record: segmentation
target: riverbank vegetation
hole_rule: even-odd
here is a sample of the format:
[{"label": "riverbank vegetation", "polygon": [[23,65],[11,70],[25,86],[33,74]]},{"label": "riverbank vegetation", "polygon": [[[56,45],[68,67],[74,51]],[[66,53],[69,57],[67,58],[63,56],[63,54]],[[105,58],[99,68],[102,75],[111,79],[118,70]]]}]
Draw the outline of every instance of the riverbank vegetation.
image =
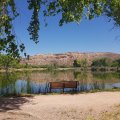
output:
[{"label": "riverbank vegetation", "polygon": [[105,58],[100,58],[99,59],[95,59],[90,63],[91,62],[87,61],[87,59],[78,60],[74,60],[73,67],[77,67],[75,68],[79,67],[83,69],[84,70],[88,69],[94,71],[119,71],[120,69],[120,59],[117,59],[113,60],[115,59]]},{"label": "riverbank vegetation", "polygon": [[89,61],[86,59],[77,59],[73,61],[73,65],[70,66],[66,65],[60,65],[56,63],[45,65],[34,65],[28,64],[26,61],[23,65],[20,61],[20,59],[16,59],[9,55],[7,55],[1,54],[0,57],[0,71],[6,71],[6,72],[10,70],[16,70],[20,71],[24,69],[25,70],[49,70],[47,71],[56,70],[63,70],[74,69],[78,69],[83,71],[87,70],[96,71],[119,71],[120,69],[120,59],[116,59],[104,58],[95,59],[91,61]]}]

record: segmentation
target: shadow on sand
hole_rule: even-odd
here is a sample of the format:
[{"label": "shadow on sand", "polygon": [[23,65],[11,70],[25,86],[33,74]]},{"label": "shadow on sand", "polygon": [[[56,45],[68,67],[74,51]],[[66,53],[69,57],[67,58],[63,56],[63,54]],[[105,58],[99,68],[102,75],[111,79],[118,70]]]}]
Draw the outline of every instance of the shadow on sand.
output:
[{"label": "shadow on sand", "polygon": [[24,104],[30,101],[30,99],[29,101],[30,97],[29,99],[25,97],[0,97],[0,112],[6,112],[10,110],[20,110],[20,107]]}]

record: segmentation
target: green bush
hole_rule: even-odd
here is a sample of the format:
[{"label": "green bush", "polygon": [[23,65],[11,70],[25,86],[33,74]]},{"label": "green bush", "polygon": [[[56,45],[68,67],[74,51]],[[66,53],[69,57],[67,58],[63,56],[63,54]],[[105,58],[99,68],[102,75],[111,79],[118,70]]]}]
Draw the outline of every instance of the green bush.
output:
[{"label": "green bush", "polygon": [[81,59],[83,60],[74,60],[73,66],[75,67],[79,67],[86,68],[88,67],[88,63],[86,59]]},{"label": "green bush", "polygon": [[7,72],[9,69],[10,68],[14,68],[19,64],[19,60],[12,57],[13,56],[8,55],[0,54],[0,67],[1,69],[5,69]]},{"label": "green bush", "polygon": [[113,61],[111,66],[114,67],[120,67],[120,59],[115,60]]},{"label": "green bush", "polygon": [[107,58],[102,58],[94,60],[93,59],[91,66],[94,67],[111,67],[112,61],[111,59]]}]

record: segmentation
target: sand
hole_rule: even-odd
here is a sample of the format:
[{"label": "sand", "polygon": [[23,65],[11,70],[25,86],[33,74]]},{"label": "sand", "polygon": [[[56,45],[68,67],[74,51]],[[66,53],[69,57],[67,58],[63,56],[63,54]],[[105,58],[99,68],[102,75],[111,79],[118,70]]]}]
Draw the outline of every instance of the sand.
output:
[{"label": "sand", "polygon": [[78,94],[72,95],[37,95],[33,97],[28,97],[8,98],[0,98],[0,120],[90,120],[90,117],[93,116],[97,119],[99,120],[100,114],[107,111],[111,111],[113,110],[115,106],[120,105],[120,92],[99,92],[97,93]]}]

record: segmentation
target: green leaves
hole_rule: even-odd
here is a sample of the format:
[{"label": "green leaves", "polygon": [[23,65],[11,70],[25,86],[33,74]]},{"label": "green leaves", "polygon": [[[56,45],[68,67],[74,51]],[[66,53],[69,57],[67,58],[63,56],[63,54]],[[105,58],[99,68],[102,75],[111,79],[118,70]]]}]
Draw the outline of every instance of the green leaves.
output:
[{"label": "green leaves", "polygon": [[38,33],[40,28],[39,15],[40,8],[41,4],[41,0],[29,0],[27,1],[29,5],[28,8],[29,10],[33,10],[33,14],[31,18],[30,24],[28,28],[29,33],[30,37],[30,39],[34,41],[36,43],[40,42],[38,40],[39,36]]},{"label": "green leaves", "polygon": [[82,59],[80,60],[74,60],[73,66],[76,67],[80,67],[87,68],[88,64],[88,61],[86,59]]},{"label": "green leaves", "polygon": [[46,6],[48,6],[45,13],[45,16],[53,16],[58,14],[62,14],[60,15],[62,16],[59,22],[59,24],[61,27],[64,23],[75,22],[79,23],[82,19],[82,18],[86,18],[91,20],[92,19],[96,17],[101,15],[103,12],[104,6],[106,2],[104,1],[106,0],[55,0],[50,2],[46,1]]},{"label": "green leaves", "polygon": [[14,59],[12,56],[8,55],[6,55],[0,54],[0,68],[7,70],[5,71],[7,72],[10,67],[13,67],[18,64],[19,60],[18,62],[18,59]]},{"label": "green leaves", "polygon": [[[12,30],[13,28],[13,26],[12,21],[13,21],[15,17],[17,17],[18,14],[17,13],[15,5],[14,0],[1,0],[0,5],[0,30],[1,35],[0,36],[0,52],[6,52],[8,54],[13,56],[14,57],[19,57],[19,49],[16,43],[15,35]],[[12,12],[10,13],[9,11],[11,10]]]},{"label": "green leaves", "polygon": [[119,27],[120,25],[120,0],[107,0],[107,2],[104,10],[106,15],[111,19],[114,21],[115,25]]},{"label": "green leaves", "polygon": [[108,58],[103,58],[99,59],[93,60],[91,66],[94,67],[105,67],[109,66],[110,67],[112,63],[112,60]]},{"label": "green leaves", "polygon": [[[28,6],[28,10],[32,11],[32,13],[30,23],[28,28],[29,36],[30,34],[30,39],[37,43],[39,42],[39,38],[40,22],[39,18],[40,18],[39,14],[41,13],[41,17],[44,17],[45,21],[45,25],[47,25],[46,20],[47,17],[59,15],[61,17],[58,22],[59,22],[59,26],[72,22],[80,23],[80,22],[83,18],[90,19],[88,20],[94,19],[94,18],[104,14],[109,17],[109,18],[114,20],[115,24],[115,25],[120,26],[120,0],[27,0]],[[15,0],[1,0],[0,3],[0,52],[5,52],[15,57],[19,57],[20,56],[20,52],[24,52],[25,48],[24,44],[19,43],[17,39],[16,41],[16,36],[13,31],[13,25],[12,23],[19,14],[17,11]],[[27,54],[25,53],[24,53],[25,55]]]}]

